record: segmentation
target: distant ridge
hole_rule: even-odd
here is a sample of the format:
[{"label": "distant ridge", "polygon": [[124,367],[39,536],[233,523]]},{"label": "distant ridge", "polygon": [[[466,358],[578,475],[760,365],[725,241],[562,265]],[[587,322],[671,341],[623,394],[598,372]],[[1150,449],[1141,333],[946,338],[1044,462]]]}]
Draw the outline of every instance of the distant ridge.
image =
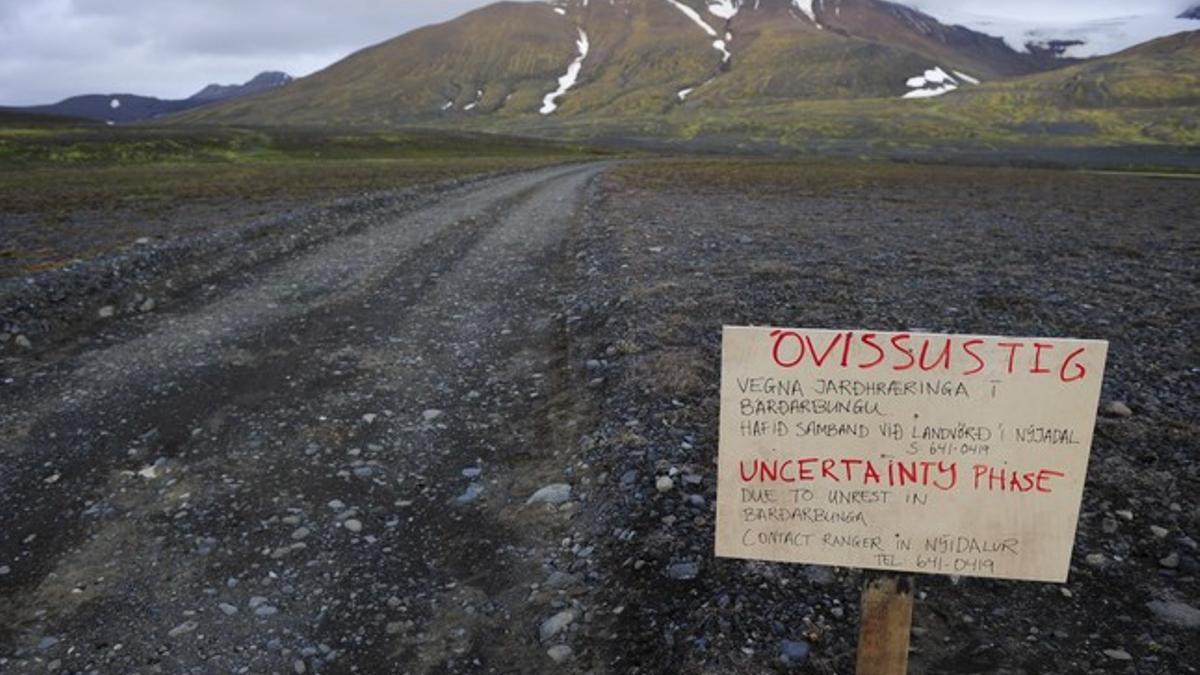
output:
[{"label": "distant ridge", "polygon": [[162,99],[127,93],[109,94],[94,94],[70,97],[54,104],[16,108],[9,110],[51,114],[117,124],[149,120],[210,104],[230,100],[268,91],[285,85],[292,81],[291,76],[281,72],[270,71],[261,73],[242,85],[225,85],[211,84],[187,99],[179,100]]},{"label": "distant ridge", "polygon": [[186,100],[194,101],[211,102],[232,99],[265,91],[286,85],[293,80],[292,76],[280,71],[267,71],[257,75],[247,82],[239,85],[230,85],[210,84]]}]

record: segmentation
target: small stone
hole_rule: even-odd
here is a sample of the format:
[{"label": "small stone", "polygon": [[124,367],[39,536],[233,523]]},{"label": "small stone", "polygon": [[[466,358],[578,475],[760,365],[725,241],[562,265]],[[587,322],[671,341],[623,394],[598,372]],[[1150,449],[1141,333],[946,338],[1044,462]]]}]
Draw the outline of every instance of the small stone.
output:
[{"label": "small stone", "polygon": [[1105,414],[1113,417],[1124,418],[1129,418],[1134,414],[1127,404],[1121,401],[1111,401],[1104,409]]},{"label": "small stone", "polygon": [[1126,509],[1121,510],[1117,510],[1115,513],[1118,517],[1130,523],[1134,517],[1133,511]]},{"label": "small stone", "polygon": [[1173,602],[1153,601],[1145,604],[1157,618],[1167,623],[1189,629],[1200,629],[1200,609],[1182,602]]},{"label": "small stone", "polygon": [[307,538],[311,533],[310,529],[302,526],[298,528],[291,533],[291,538],[294,540],[301,540]]},{"label": "small stone", "polygon": [[667,569],[666,573],[670,578],[680,580],[688,580],[696,578],[699,575],[700,567],[698,562],[681,562],[670,565]]},{"label": "small stone", "polygon": [[231,604],[222,602],[218,606],[218,607],[222,613],[223,613],[227,616],[231,616],[238,613],[237,607]]},{"label": "small stone", "polygon": [[425,422],[428,423],[432,422],[443,416],[443,411],[438,409],[428,409],[422,412],[422,417]]},{"label": "small stone", "polygon": [[1152,525],[1150,528],[1151,533],[1157,538],[1162,539],[1167,537],[1169,533],[1169,529],[1156,525]]},{"label": "small stone", "polygon": [[257,617],[263,618],[272,616],[278,613],[278,609],[273,606],[264,604],[256,608],[254,612]]},{"label": "small stone", "polygon": [[1113,534],[1117,532],[1119,526],[1116,520],[1111,518],[1104,518],[1102,521],[1102,531],[1106,534]]},{"label": "small stone", "polygon": [[803,572],[809,581],[819,586],[827,586],[837,582],[837,580],[832,568],[826,566],[812,565],[806,565]]},{"label": "small stone", "polygon": [[254,609],[267,603],[267,598],[260,596],[252,596],[248,603],[248,608]]},{"label": "small stone", "polygon": [[1122,649],[1107,649],[1102,652],[1111,659],[1119,661],[1131,661],[1133,658],[1128,652]]},{"label": "small stone", "polygon": [[58,644],[59,640],[54,637],[48,636],[41,639],[38,644],[38,649],[44,651],[45,651]]},{"label": "small stone", "polygon": [[541,625],[539,631],[540,639],[544,642],[548,641],[563,631],[577,618],[577,612],[573,609],[568,609],[558,613],[547,619]]},{"label": "small stone", "polygon": [[0,565],[0,576],[4,576],[10,574],[11,570],[10,566],[6,565]]},{"label": "small stone", "polygon": [[455,498],[456,503],[461,504],[467,504],[475,501],[484,494],[485,489],[484,485],[480,483],[471,483],[462,494]]},{"label": "small stone", "polygon": [[193,620],[189,620],[175,627],[168,632],[168,637],[174,638],[193,632],[198,628],[198,623]]},{"label": "small stone", "polygon": [[1105,555],[1101,553],[1094,553],[1086,555],[1085,561],[1089,566],[1098,568],[1106,565],[1108,561]]},{"label": "small stone", "polygon": [[346,504],[340,500],[334,499],[327,504],[330,509],[337,510],[342,510],[346,508]]},{"label": "small stone", "polygon": [[105,319],[113,317],[115,315],[116,309],[113,305],[107,305],[100,308],[97,313],[99,318]]},{"label": "small stone", "polygon": [[541,503],[556,505],[564,503],[570,499],[571,491],[571,486],[564,483],[553,484],[542,487],[530,496],[526,503],[527,505]]},{"label": "small stone", "polygon": [[149,312],[154,310],[156,306],[156,301],[151,298],[147,298],[138,307],[139,311],[144,313]]},{"label": "small stone", "polygon": [[360,533],[363,529],[363,525],[361,521],[351,518],[342,523],[343,527],[353,533]]},{"label": "small stone", "polygon": [[17,335],[14,341],[17,346],[23,349],[32,349],[32,343],[28,337],[24,335]]},{"label": "small stone", "polygon": [[1180,563],[1180,557],[1178,553],[1172,552],[1160,560],[1159,563],[1163,568],[1174,569],[1178,567]]},{"label": "small stone", "polygon": [[370,424],[374,423],[378,416],[373,413],[363,414],[362,419],[365,423]]},{"label": "small stone", "polygon": [[547,650],[547,654],[551,660],[558,664],[562,664],[570,660],[573,656],[573,649],[567,645],[556,645]]},{"label": "small stone", "polygon": [[674,489],[674,483],[673,479],[667,476],[661,476],[656,481],[656,489],[661,493],[667,493]]},{"label": "small stone", "polygon": [[134,242],[135,245],[149,245],[151,242],[151,238],[147,237],[139,237]]},{"label": "small stone", "polygon": [[785,662],[790,664],[799,665],[805,663],[809,657],[811,651],[811,647],[806,641],[786,640],[780,641],[780,658]]},{"label": "small stone", "polygon": [[293,668],[294,672],[298,675],[304,675],[307,671],[307,667],[305,661],[301,660],[295,660],[293,664]]}]

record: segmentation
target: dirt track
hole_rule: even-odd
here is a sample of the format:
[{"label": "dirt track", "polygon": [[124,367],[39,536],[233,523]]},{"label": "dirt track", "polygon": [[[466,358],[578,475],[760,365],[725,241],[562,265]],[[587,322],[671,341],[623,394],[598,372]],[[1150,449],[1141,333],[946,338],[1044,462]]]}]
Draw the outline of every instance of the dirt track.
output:
[{"label": "dirt track", "polygon": [[136,672],[263,672],[302,668],[388,672],[400,661],[413,673],[479,661],[510,672],[547,659],[533,635],[550,599],[530,598],[529,580],[546,577],[540,565],[568,514],[523,504],[542,484],[568,482],[555,455],[576,413],[562,407],[568,383],[558,282],[583,189],[601,166],[556,168],[493,180],[448,194],[439,204],[261,269],[212,300],[182,302],[124,341],[66,359],[3,389],[4,472],[0,474],[0,504],[7,525],[0,532],[0,558],[11,570],[0,579],[0,670]]}]

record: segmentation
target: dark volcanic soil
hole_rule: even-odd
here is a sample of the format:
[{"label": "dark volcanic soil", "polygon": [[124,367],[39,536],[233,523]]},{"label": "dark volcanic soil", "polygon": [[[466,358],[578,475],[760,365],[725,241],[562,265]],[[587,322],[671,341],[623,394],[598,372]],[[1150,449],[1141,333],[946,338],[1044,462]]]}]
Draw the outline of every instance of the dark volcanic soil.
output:
[{"label": "dark volcanic soil", "polygon": [[[487,180],[377,211],[362,203],[362,226],[223,278],[166,306],[116,317],[88,342],[50,353],[6,343],[0,417],[0,672],[555,672],[669,673],[852,672],[861,575],[858,571],[721,560],[712,557],[719,343],[722,323],[1084,337],[1112,341],[1103,407],[1120,400],[1129,408],[1100,418],[1070,582],[1064,586],[919,576],[911,670],[932,673],[1190,673],[1200,668],[1200,574],[1198,476],[1200,181],[1046,172],[857,164],[712,161],[561,167]],[[671,491],[655,489],[661,475],[675,477]]]}]

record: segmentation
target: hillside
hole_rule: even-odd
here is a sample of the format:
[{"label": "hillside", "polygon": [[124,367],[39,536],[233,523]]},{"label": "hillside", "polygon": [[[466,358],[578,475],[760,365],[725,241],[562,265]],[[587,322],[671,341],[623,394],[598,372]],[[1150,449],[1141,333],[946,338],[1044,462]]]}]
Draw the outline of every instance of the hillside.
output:
[{"label": "hillside", "polygon": [[837,99],[901,96],[910,91],[907,81],[935,67],[961,71],[976,80],[1038,71],[1049,65],[1043,58],[1010,50],[1001,40],[961,28],[945,26],[919,12],[878,0],[842,0],[809,5],[791,0],[760,0],[740,6],[696,0],[619,0],[597,3],[563,0],[555,4],[501,2],[446,23],[420,29],[355,54],[321,72],[256,99],[209,109],[186,117],[193,121],[318,124],[343,123],[372,125],[484,116],[504,118],[538,114],[555,84],[579,55],[582,35],[587,46],[579,77],[553,113],[562,116],[601,112],[620,114],[668,111],[691,96],[746,104],[805,98]]},{"label": "hillside", "polygon": [[708,135],[790,146],[809,145],[831,139],[866,139],[877,144],[927,142],[1036,143],[1047,134],[1067,144],[1146,142],[1194,143],[1195,36],[1163,39],[1108,57],[1083,61],[1060,58],[1053,49],[1016,52],[1001,39],[958,26],[949,26],[906,6],[879,0],[613,0],[606,2],[559,0],[553,3],[498,2],[445,23],[416,30],[354,54],[316,74],[252,98],[206,107],[175,118],[184,123],[385,127],[427,125],[551,136],[686,140]]}]

